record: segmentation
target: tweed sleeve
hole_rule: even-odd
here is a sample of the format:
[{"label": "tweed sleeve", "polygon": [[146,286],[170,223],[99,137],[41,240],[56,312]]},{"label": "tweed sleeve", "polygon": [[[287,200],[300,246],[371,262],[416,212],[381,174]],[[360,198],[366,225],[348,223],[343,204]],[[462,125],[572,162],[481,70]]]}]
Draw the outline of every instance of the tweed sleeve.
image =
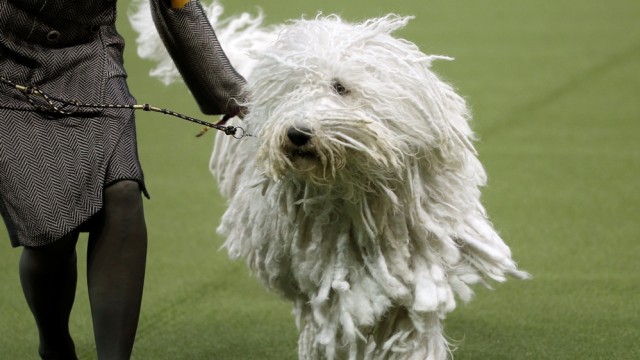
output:
[{"label": "tweed sleeve", "polygon": [[180,9],[172,9],[167,0],[151,0],[151,10],[154,23],[165,46],[187,86],[191,92],[203,113],[212,115],[217,114],[237,115],[241,110],[237,102],[242,102],[245,80],[232,66],[220,45],[213,29],[207,18],[200,2],[193,0]]}]

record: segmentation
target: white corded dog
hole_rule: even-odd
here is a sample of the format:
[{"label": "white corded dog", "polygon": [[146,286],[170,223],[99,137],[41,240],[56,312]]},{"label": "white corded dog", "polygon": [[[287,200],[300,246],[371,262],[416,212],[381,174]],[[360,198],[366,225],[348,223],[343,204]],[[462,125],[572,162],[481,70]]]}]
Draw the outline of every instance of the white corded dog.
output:
[{"label": "white corded dog", "polygon": [[[430,70],[431,61],[446,57],[425,55],[413,44],[391,34],[406,25],[410,17],[390,15],[356,24],[347,23],[335,15],[298,20],[273,28],[260,27],[261,17],[243,16],[221,23],[217,20],[223,8],[215,2],[209,9],[218,36],[233,64],[248,80],[249,112],[243,121],[233,121],[254,136],[238,140],[221,135],[216,138],[211,165],[223,196],[230,202],[218,229],[232,258],[244,258],[253,272],[267,287],[293,302],[299,334],[299,358],[303,359],[446,359],[450,352],[441,322],[456,306],[456,297],[467,302],[472,296],[470,285],[488,280],[504,281],[508,275],[526,279],[527,273],[518,270],[509,249],[492,226],[481,203],[479,189],[487,179],[472,142],[475,137],[468,123],[470,116],[464,100]],[[141,56],[162,61],[155,74],[169,80],[179,77],[156,36],[155,40],[143,39],[149,49],[139,48]],[[131,19],[140,33],[153,34],[153,25],[143,9]],[[252,58],[244,56],[250,48]]]}]

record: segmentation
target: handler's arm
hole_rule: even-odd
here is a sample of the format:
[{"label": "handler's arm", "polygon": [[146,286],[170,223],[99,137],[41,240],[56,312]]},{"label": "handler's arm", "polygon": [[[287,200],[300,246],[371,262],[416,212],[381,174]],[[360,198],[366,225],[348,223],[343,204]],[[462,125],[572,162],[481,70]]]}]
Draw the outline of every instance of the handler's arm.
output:
[{"label": "handler's arm", "polygon": [[238,115],[241,109],[238,104],[243,98],[243,88],[246,83],[245,79],[233,68],[221,47],[199,1],[195,0],[151,0],[151,9],[154,22],[162,40],[180,73],[203,113],[212,115],[217,114]]}]

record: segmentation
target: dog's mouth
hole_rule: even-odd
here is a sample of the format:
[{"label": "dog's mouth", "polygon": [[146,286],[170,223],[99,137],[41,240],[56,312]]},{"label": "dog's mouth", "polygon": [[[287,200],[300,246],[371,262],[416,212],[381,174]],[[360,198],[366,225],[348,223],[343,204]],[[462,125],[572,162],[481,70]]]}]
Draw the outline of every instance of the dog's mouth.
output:
[{"label": "dog's mouth", "polygon": [[302,171],[308,171],[316,167],[316,166],[320,160],[320,158],[317,152],[311,144],[307,144],[304,146],[283,146],[282,151],[283,155],[288,159],[292,167],[297,170]]},{"label": "dog's mouth", "polygon": [[316,159],[319,157],[318,156],[315,152],[311,150],[297,149],[291,149],[285,152],[285,153],[287,157],[291,160],[294,160],[299,158],[302,159]]},{"label": "dog's mouth", "polygon": [[293,149],[285,153],[285,155],[290,162],[294,169],[301,171],[308,171],[316,167],[319,161],[319,157],[317,153],[313,151],[309,150]]}]

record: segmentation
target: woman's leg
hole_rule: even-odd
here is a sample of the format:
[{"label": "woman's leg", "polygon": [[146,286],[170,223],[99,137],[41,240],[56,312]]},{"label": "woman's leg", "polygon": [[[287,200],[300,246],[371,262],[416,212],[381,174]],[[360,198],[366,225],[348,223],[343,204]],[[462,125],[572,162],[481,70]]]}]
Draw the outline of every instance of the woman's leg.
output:
[{"label": "woman's leg", "polygon": [[40,341],[39,354],[43,359],[60,360],[77,359],[72,339],[69,332],[69,318],[75,296],[77,277],[77,260],[75,248],[79,233],[75,232],[66,236],[52,244],[40,247],[25,247],[22,253],[19,265],[19,272],[24,295],[33,314],[38,328]]},{"label": "woman's leg", "polygon": [[143,288],[147,246],[147,235],[139,183],[127,180],[118,182],[105,189],[104,206],[89,236],[87,263],[88,286],[98,357],[101,360],[129,359],[131,354],[138,324]]}]

